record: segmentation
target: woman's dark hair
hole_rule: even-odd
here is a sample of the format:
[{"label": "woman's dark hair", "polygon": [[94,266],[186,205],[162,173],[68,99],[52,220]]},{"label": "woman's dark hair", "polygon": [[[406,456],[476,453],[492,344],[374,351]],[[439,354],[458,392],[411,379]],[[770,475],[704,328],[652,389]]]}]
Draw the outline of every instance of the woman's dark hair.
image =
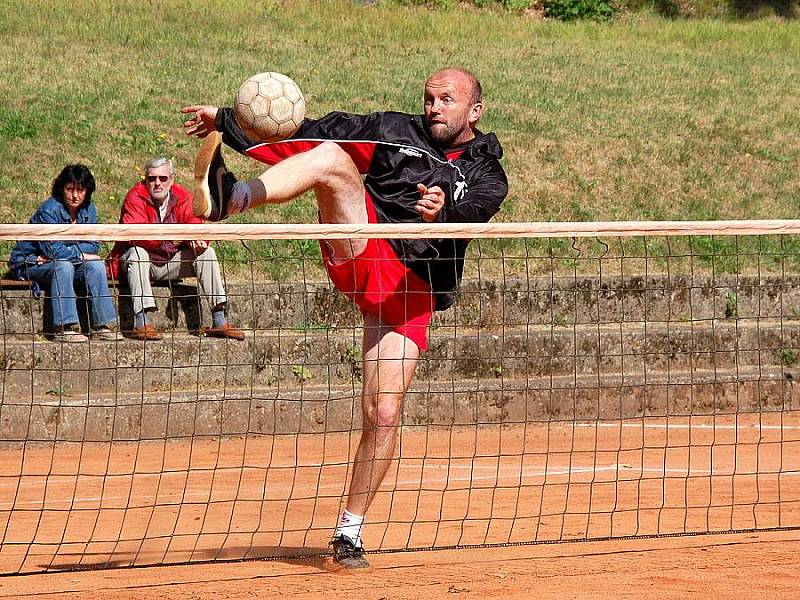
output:
[{"label": "woman's dark hair", "polygon": [[73,165],[67,165],[55,179],[52,186],[51,195],[63,203],[64,199],[64,189],[67,184],[72,183],[76,184],[86,190],[86,195],[84,205],[88,205],[91,200],[92,195],[95,190],[95,180],[89,168],[81,164],[75,164]]}]

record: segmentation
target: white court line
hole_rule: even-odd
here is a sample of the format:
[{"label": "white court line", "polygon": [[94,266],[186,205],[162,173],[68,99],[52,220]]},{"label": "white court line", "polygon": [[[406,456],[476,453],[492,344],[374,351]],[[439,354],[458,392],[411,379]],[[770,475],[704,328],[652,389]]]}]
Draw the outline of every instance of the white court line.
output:
[{"label": "white court line", "polygon": [[[606,466],[565,466],[551,467],[545,470],[525,469],[518,474],[510,469],[499,470],[488,465],[426,465],[426,470],[447,471],[448,477],[431,477],[395,480],[387,481],[381,491],[391,491],[390,485],[399,486],[464,482],[495,481],[500,485],[503,479],[511,479],[513,483],[522,478],[539,477],[543,478],[567,475],[605,472],[656,473],[665,476],[669,474],[680,474],[686,477],[719,476],[745,476],[762,475],[799,476],[800,472],[796,471],[760,473],[733,473],[727,469],[723,471],[712,471],[708,469],[701,469],[641,467],[628,464],[617,463]],[[181,494],[159,494],[157,503],[150,501],[158,506],[168,504],[176,505],[181,499],[186,503],[207,502],[210,494],[189,491]],[[114,503],[137,496],[115,496],[67,498],[52,503],[56,505],[105,502]],[[588,483],[605,484],[619,482],[631,483],[637,479],[620,479],[615,480],[556,482],[545,482],[525,485],[563,485],[567,483],[584,485]],[[0,511],[8,511],[29,506],[41,507],[42,501],[25,501],[12,504],[0,504]],[[317,487],[317,492],[341,492],[345,482],[337,484],[328,484]],[[43,482],[23,482],[19,486],[42,486]],[[475,475],[474,471],[491,471],[493,475]],[[60,483],[69,482],[50,482],[48,486],[51,490]],[[464,475],[452,474],[452,471],[470,471]],[[250,498],[246,501],[258,501],[266,499]],[[0,482],[0,485],[10,486],[10,482]],[[658,481],[658,476],[645,481]],[[115,506],[105,510],[120,510]],[[159,474],[147,474],[154,478]],[[305,486],[295,486],[302,490]],[[47,506],[41,510],[48,510]]]},{"label": "white court line", "polygon": [[[657,424],[653,423],[606,423],[602,422],[596,423],[591,423],[577,422],[572,425],[564,422],[564,426],[569,427],[573,426],[577,428],[629,428],[640,429],[643,427],[649,429],[663,429],[666,427],[672,429],[718,429],[722,430],[743,429],[776,430],[793,430],[800,429],[800,426],[784,425],[742,424],[731,425],[713,424],[692,424],[670,423]],[[690,418],[700,418],[695,416]]]}]

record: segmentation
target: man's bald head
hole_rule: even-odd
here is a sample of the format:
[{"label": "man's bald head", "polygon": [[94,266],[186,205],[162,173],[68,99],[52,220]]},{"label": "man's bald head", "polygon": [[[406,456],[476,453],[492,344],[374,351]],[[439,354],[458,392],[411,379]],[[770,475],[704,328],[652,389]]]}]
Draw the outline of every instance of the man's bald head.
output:
[{"label": "man's bald head", "polygon": [[426,80],[424,95],[424,115],[429,132],[434,141],[443,148],[453,147],[467,142],[475,137],[474,129],[483,112],[482,93],[480,84],[472,73],[462,68],[445,68],[435,72]]},{"label": "man's bald head", "polygon": [[474,75],[466,69],[455,67],[447,67],[437,71],[430,75],[426,83],[436,79],[451,77],[459,79],[470,86],[471,94],[471,104],[482,103],[482,88],[480,83]]}]

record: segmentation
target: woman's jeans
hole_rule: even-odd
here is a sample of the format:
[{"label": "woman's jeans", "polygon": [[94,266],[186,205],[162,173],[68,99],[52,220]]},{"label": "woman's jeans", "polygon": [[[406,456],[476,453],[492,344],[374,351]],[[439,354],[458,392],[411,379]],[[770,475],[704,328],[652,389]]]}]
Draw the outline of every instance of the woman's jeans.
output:
[{"label": "woman's jeans", "polygon": [[116,324],[116,312],[113,300],[108,288],[105,265],[102,260],[90,260],[75,264],[69,261],[58,260],[27,267],[27,278],[40,284],[42,288],[49,290],[49,299],[52,308],[53,324],[56,328],[79,323],[75,283],[83,284],[87,290],[90,309],[90,318],[92,327],[109,326]]}]

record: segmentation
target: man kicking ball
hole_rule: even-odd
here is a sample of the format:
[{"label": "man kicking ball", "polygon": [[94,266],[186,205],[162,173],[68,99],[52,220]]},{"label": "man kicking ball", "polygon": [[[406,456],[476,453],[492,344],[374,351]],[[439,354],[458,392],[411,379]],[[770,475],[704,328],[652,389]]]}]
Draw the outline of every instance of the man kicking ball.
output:
[{"label": "man kicking ball", "polygon": [[[194,213],[214,222],[263,204],[281,204],[313,190],[321,223],[350,224],[377,223],[486,223],[498,210],[507,193],[507,178],[499,161],[503,150],[494,134],[480,132],[476,127],[484,111],[480,82],[468,71],[456,67],[433,72],[424,85],[424,115],[385,112],[362,115],[333,112],[317,120],[307,119],[290,139],[261,145],[247,138],[234,119],[232,109],[205,105],[187,106],[181,112],[194,114],[184,124],[187,134],[206,138],[195,162]],[[386,474],[395,451],[404,398],[412,380],[420,353],[427,349],[428,327],[434,310],[443,310],[452,305],[461,277],[468,239],[438,239],[410,240],[357,239],[320,241],[324,263],[333,284],[359,306],[364,319],[363,344],[362,432],[354,462],[347,503],[332,540],[334,562],[343,568],[356,570],[370,567],[363,553],[361,534],[366,514]],[[222,142],[239,152],[273,166],[251,181],[239,181],[226,169],[221,152]]]}]

